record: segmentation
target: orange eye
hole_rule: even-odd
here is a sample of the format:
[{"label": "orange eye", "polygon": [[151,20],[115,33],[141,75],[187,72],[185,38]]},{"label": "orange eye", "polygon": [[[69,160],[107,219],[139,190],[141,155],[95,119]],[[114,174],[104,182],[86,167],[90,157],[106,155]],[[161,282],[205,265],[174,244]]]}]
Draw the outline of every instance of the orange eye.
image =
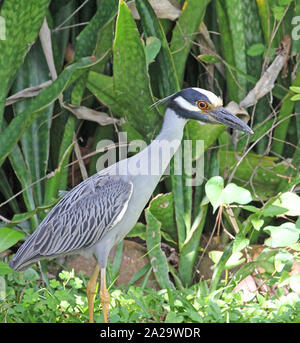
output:
[{"label": "orange eye", "polygon": [[199,109],[204,110],[208,108],[208,104],[204,101],[197,101],[197,105]]}]

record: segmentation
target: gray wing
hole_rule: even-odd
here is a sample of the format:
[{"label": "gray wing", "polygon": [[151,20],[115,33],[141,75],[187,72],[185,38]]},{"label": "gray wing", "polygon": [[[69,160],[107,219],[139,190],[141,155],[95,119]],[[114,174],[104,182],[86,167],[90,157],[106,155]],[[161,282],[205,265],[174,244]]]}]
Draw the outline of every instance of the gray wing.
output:
[{"label": "gray wing", "polygon": [[132,193],[132,183],[124,180],[118,176],[101,175],[97,174],[82,182],[64,196],[64,197],[50,212],[30,238],[22,245],[15,256],[10,263],[11,267],[19,270],[24,269],[23,265],[27,268],[28,262],[44,257],[56,256],[92,246],[100,240],[103,235],[111,229],[122,217],[126,211],[127,205]]}]

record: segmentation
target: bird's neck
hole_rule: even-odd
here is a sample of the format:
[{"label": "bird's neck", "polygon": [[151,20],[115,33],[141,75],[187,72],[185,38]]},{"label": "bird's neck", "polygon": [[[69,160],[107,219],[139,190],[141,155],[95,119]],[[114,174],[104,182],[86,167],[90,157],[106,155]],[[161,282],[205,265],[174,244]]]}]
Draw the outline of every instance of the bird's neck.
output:
[{"label": "bird's neck", "polygon": [[121,175],[142,175],[153,176],[146,181],[154,187],[155,187],[161,176],[165,171],[169,164],[171,159],[180,146],[183,135],[183,132],[186,120],[177,116],[173,110],[167,108],[164,118],[163,125],[159,134],[147,147],[137,154],[128,159],[124,159],[115,165],[118,169],[116,174],[121,173]]},{"label": "bird's neck", "polygon": [[163,125],[161,130],[159,134],[156,138],[155,140],[158,141],[166,141],[170,142],[177,141],[179,142],[179,146],[183,136],[183,130],[187,120],[178,116],[177,115],[172,109],[168,108],[167,109],[165,113]]},{"label": "bird's neck", "polygon": [[143,155],[143,159],[147,157],[148,163],[148,171],[153,175],[161,176],[165,171],[169,164],[171,159],[180,146],[183,135],[184,127],[186,123],[186,119],[178,117],[175,112],[171,109],[167,108],[165,113],[163,125],[159,134],[158,135],[147,148],[143,150],[140,154]]}]

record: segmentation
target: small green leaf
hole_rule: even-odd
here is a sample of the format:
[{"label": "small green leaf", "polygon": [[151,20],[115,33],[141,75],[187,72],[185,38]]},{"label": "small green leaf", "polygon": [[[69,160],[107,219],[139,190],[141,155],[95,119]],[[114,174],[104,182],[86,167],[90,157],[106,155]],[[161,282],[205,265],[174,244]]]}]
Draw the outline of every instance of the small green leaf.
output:
[{"label": "small green leaf", "polygon": [[198,59],[199,60],[207,64],[212,64],[220,62],[220,58],[216,57],[218,56],[206,54],[202,54],[197,57]]},{"label": "small green leaf", "polygon": [[265,244],[273,248],[283,247],[287,247],[293,244],[297,243],[298,239],[299,239],[300,229],[296,228],[295,224],[293,223],[283,223],[283,224],[277,227],[273,226],[268,226],[264,228],[264,231],[266,231],[270,232],[271,237],[266,240]]},{"label": "small green leaf", "polygon": [[50,286],[55,289],[56,287],[57,289],[60,285],[60,282],[59,281],[55,279],[51,279],[49,282]]},{"label": "small green leaf", "polygon": [[[13,268],[12,270],[6,262],[4,262],[0,261],[0,275],[12,273],[13,272]],[[0,299],[1,301],[1,296]]]},{"label": "small green leaf", "polygon": [[221,202],[227,204],[236,203],[244,205],[252,201],[252,197],[250,192],[244,188],[240,187],[233,183],[229,183],[222,192],[221,197]]},{"label": "small green leaf", "polygon": [[243,233],[239,232],[235,238],[233,245],[233,251],[232,249],[233,254],[234,254],[240,251],[249,245],[250,241],[249,239],[245,237]]},{"label": "small green leaf", "polygon": [[251,45],[247,51],[247,54],[250,56],[257,56],[263,54],[265,50],[265,46],[261,43],[259,43]]},{"label": "small green leaf", "polygon": [[208,180],[206,184],[205,185],[205,191],[207,196],[213,207],[213,211],[214,213],[219,206],[221,204],[220,199],[224,185],[224,181],[222,177],[218,176],[215,176]]},{"label": "small green leaf", "polygon": [[300,94],[297,94],[291,97],[291,101],[299,101],[300,99]]},{"label": "small green leaf", "polygon": [[289,88],[292,92],[296,93],[300,93],[300,87],[296,86],[290,86]]},{"label": "small green leaf", "polygon": [[232,183],[228,184],[223,190],[224,182],[223,178],[219,176],[212,177],[206,184],[205,187],[206,194],[209,200],[213,206],[214,212],[222,204],[227,204],[236,203],[244,205],[252,201],[251,193],[247,190]]},{"label": "small green leaf", "polygon": [[2,227],[1,229],[0,227],[0,252],[1,252],[11,247],[12,246],[17,242],[24,237],[24,234],[20,232],[10,228],[6,227]]},{"label": "small green leaf", "polygon": [[255,230],[259,231],[263,224],[264,224],[264,220],[257,218],[252,218],[251,220],[251,224],[252,224]]}]

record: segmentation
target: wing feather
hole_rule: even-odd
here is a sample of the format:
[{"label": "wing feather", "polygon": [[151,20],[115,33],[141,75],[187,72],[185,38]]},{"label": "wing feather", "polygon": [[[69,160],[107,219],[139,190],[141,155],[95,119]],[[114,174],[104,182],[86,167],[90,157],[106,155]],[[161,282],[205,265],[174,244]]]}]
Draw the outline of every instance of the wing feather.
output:
[{"label": "wing feather", "polygon": [[96,174],[83,182],[65,195],[58,204],[54,207],[32,235],[21,247],[15,256],[10,262],[10,266],[15,269],[21,270],[26,268],[40,258],[57,256],[93,246],[122,218],[126,211],[128,203],[132,193],[132,183],[123,179],[119,176],[115,176]]}]

